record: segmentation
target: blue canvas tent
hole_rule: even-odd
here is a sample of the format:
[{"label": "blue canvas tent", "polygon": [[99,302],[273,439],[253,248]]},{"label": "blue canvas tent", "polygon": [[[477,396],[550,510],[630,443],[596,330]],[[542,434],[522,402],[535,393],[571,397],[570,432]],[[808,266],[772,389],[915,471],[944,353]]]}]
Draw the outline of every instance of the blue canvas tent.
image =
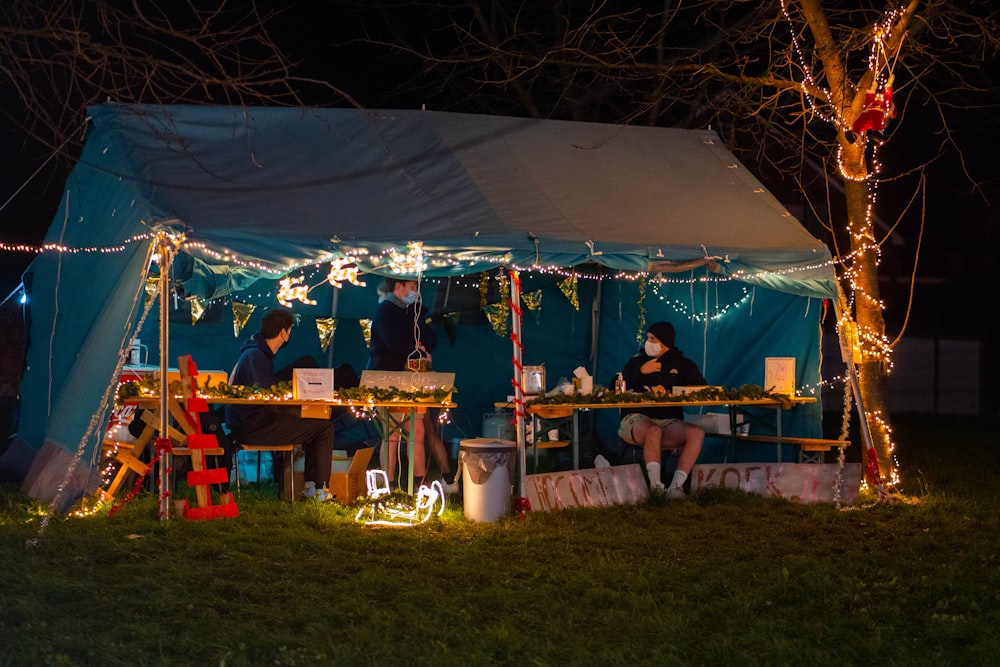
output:
[{"label": "blue canvas tent", "polygon": [[[470,438],[478,435],[479,419],[511,393],[511,341],[496,326],[500,267],[520,269],[526,298],[522,333],[525,364],[546,364],[549,378],[567,377],[581,364],[604,385],[635,351],[645,323],[668,318],[678,329],[677,345],[698,362],[710,382],[721,385],[762,384],[765,356],[795,356],[798,386],[819,390],[821,301],[837,294],[829,249],[810,235],[710,132],[420,111],[108,105],[91,107],[88,136],[46,240],[52,249],[39,255],[23,276],[30,317],[28,367],[21,385],[20,442],[37,452],[23,488],[33,497],[75,499],[100,483],[94,464],[124,354],[138,335],[156,358],[156,309],[146,318],[146,283],[158,272],[150,253],[155,234],[168,233],[180,246],[170,274],[172,287],[170,355],[192,354],[200,369],[230,369],[243,338],[255,331],[261,313],[274,305],[279,278],[290,275],[314,290],[291,309],[302,318],[289,359],[306,352],[333,366],[348,362],[360,371],[367,359],[362,322],[375,311],[378,275],[389,275],[391,252],[406,253],[410,242],[421,242],[426,265],[420,272],[425,303],[436,313],[441,335],[434,368],[456,372],[456,422]],[[331,260],[354,257],[367,287],[324,284]],[[803,435],[819,435],[821,406],[792,410],[790,428]],[[333,345],[323,351],[315,327],[328,317],[336,323]],[[238,339],[233,322],[233,305],[256,308]]]}]

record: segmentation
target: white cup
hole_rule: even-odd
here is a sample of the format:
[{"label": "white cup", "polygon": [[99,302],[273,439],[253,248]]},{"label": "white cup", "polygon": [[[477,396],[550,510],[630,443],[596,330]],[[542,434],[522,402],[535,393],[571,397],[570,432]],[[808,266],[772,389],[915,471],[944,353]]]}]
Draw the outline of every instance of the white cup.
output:
[{"label": "white cup", "polygon": [[557,441],[559,437],[559,433],[558,429],[550,429],[548,432],[549,441]]}]

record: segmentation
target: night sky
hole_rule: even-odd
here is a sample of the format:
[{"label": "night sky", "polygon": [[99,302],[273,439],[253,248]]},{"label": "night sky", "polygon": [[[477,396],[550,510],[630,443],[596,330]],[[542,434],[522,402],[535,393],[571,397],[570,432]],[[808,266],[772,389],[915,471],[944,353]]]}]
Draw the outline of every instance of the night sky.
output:
[{"label": "night sky", "polygon": [[[1000,293],[992,285],[998,266],[991,248],[998,240],[996,202],[1000,202],[999,143],[995,141],[995,124],[975,125],[990,115],[975,114],[961,131],[984,138],[966,158],[970,171],[987,186],[981,194],[973,191],[965,179],[942,180],[929,184],[925,238],[919,250],[918,285],[908,327],[920,334],[977,338],[985,332],[991,309],[982,307],[985,296]],[[389,54],[384,48],[348,44],[359,27],[344,18],[324,15],[324,7],[295,2],[272,25],[272,36],[291,59],[303,62],[301,73],[330,81],[356,98],[364,107],[377,108],[442,108],[440,99],[418,99],[401,89],[418,72],[416,65]],[[0,178],[0,237],[4,243],[40,244],[54,214],[69,165],[56,160],[43,164],[50,156],[28,146],[11,123],[5,121],[2,140],[5,156]],[[899,329],[906,315],[912,259],[918,251],[912,232],[916,225],[910,222],[886,244],[883,291],[890,328]],[[907,150],[916,137],[937,132],[933,118],[922,118],[915,108],[897,122],[907,123],[884,151],[888,172],[909,167]],[[0,256],[0,299],[16,288],[21,273],[31,260],[31,254],[2,252]],[[889,182],[881,189],[878,212],[888,226],[905,204]],[[948,172],[958,175],[962,165],[952,156]]]}]

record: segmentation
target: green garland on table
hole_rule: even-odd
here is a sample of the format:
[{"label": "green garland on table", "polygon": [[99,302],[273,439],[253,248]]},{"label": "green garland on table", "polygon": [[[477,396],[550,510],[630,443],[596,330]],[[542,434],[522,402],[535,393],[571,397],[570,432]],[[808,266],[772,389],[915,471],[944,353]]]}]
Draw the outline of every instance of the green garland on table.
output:
[{"label": "green garland on table", "polygon": [[351,387],[338,390],[338,396],[343,399],[370,402],[412,401],[419,402],[433,402],[442,403],[450,400],[451,395],[455,392],[454,388],[447,387],[421,390],[404,390],[394,387],[383,388],[373,387]]},{"label": "green garland on table", "polygon": [[[339,389],[336,394],[339,399],[369,402],[388,402],[399,401],[444,403],[448,401],[455,390],[447,387],[424,390],[409,391],[396,388],[355,387]],[[280,382],[272,387],[265,389],[255,386],[234,386],[222,381],[213,385],[210,379],[203,384],[198,384],[198,395],[207,398],[245,398],[274,399],[292,396],[292,386],[290,382]],[[139,381],[122,382],[118,387],[117,398],[119,402],[142,396],[154,396],[159,394],[160,384],[158,374],[142,377]],[[170,388],[173,393],[180,393],[179,381],[174,381]]]},{"label": "green garland on table", "polygon": [[595,385],[592,394],[555,394],[536,397],[526,402],[526,407],[537,405],[559,405],[646,402],[650,401],[683,403],[688,402],[713,401],[774,400],[782,402],[784,408],[791,407],[790,397],[786,394],[775,393],[765,390],[761,385],[745,384],[735,388],[716,387],[712,386],[690,392],[684,395],[678,395],[655,391],[615,393],[600,385]]}]

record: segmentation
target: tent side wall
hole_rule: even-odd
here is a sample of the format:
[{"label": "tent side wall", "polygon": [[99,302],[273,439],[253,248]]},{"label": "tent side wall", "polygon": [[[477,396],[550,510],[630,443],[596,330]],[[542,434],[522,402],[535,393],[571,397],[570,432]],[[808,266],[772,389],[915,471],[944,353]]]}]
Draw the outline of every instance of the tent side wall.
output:
[{"label": "tent side wall", "polygon": [[[41,253],[24,274],[30,324],[26,369],[22,382],[18,437],[31,448],[50,450],[33,463],[24,484],[24,491],[36,499],[53,500],[60,493],[59,505],[65,507],[85,492],[84,487],[97,484],[89,477],[92,455],[97,451],[107,406],[102,403],[142,306],[143,280],[150,241],[145,237],[143,200],[132,190],[122,186],[119,175],[128,171],[127,158],[118,153],[111,140],[96,127],[86,143],[83,155],[67,181],[62,200],[45,243],[69,247],[70,251]],[[69,472],[66,462],[77,468],[75,481],[63,481],[63,474]]]}]

